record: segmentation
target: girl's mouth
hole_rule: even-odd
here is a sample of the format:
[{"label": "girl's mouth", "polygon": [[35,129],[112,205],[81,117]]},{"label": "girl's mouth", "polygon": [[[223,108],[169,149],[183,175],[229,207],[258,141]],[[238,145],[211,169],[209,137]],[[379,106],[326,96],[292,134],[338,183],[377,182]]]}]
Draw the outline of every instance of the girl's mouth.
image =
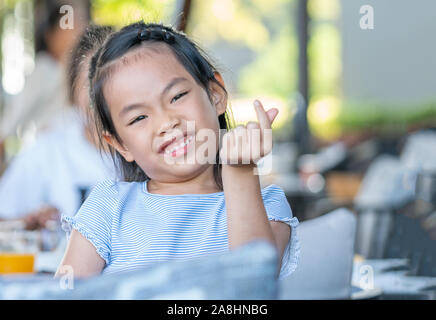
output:
[{"label": "girl's mouth", "polygon": [[164,150],[164,155],[173,157],[180,156],[186,154],[189,146],[194,139],[194,136],[190,135],[176,141],[167,146]]}]

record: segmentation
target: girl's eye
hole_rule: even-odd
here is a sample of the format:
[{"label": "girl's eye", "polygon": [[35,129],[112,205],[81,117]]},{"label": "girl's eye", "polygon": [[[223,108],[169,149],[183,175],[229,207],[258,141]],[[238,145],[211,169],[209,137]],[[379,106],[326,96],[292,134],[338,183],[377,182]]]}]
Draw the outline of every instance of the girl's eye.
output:
[{"label": "girl's eye", "polygon": [[129,123],[129,125],[131,125],[148,117],[146,116],[143,115],[139,116]]},{"label": "girl's eye", "polygon": [[186,92],[184,92],[177,95],[171,100],[171,104],[172,103],[176,101],[188,93],[188,91]]}]

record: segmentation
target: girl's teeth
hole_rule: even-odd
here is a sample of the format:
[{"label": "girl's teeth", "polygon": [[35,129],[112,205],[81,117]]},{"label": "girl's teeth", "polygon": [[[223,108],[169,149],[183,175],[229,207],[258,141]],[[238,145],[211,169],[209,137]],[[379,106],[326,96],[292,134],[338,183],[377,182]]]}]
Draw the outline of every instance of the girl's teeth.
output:
[{"label": "girl's teeth", "polygon": [[191,142],[193,138],[191,135],[189,138],[187,138],[186,142],[182,142],[171,148],[166,148],[165,153],[168,154],[169,154],[183,147]]}]

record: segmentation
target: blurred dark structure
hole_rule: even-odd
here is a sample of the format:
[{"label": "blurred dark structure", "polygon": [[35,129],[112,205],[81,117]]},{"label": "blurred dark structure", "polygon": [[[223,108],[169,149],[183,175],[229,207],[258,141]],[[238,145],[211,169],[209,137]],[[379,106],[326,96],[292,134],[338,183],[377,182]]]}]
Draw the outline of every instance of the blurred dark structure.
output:
[{"label": "blurred dark structure", "polygon": [[309,39],[309,31],[308,29],[310,20],[307,8],[308,0],[297,0],[296,19],[296,23],[298,47],[298,86],[297,107],[297,111],[293,122],[294,130],[293,136],[298,145],[301,154],[311,152],[312,150],[311,138],[307,120],[307,109],[309,101],[309,96],[310,90],[309,86],[308,65],[308,54],[307,50]]},{"label": "blurred dark structure", "polygon": [[178,16],[178,20],[176,23],[177,29],[181,31],[185,32],[189,19],[191,11],[192,5],[192,0],[179,0],[177,5],[181,8],[176,10],[180,11],[180,12]]}]

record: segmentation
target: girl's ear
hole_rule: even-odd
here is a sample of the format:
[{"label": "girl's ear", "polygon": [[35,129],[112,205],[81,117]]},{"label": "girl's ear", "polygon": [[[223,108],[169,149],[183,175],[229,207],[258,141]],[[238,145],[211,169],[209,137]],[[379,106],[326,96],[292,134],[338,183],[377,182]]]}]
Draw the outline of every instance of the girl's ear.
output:
[{"label": "girl's ear", "polygon": [[218,116],[222,114],[226,111],[227,103],[227,94],[223,88],[225,88],[224,82],[222,76],[217,72],[215,72],[214,75],[216,79],[220,84],[223,87],[221,87],[217,84],[215,82],[211,81],[210,86],[210,90],[212,98],[212,101],[216,109],[217,115]]},{"label": "girl's ear", "polygon": [[105,133],[104,132],[103,137],[107,143],[118,151],[123,157],[127,162],[133,162],[134,160],[133,156],[132,155],[128,150],[128,149],[123,146],[123,145],[119,143],[119,141],[110,134],[109,133]]}]

